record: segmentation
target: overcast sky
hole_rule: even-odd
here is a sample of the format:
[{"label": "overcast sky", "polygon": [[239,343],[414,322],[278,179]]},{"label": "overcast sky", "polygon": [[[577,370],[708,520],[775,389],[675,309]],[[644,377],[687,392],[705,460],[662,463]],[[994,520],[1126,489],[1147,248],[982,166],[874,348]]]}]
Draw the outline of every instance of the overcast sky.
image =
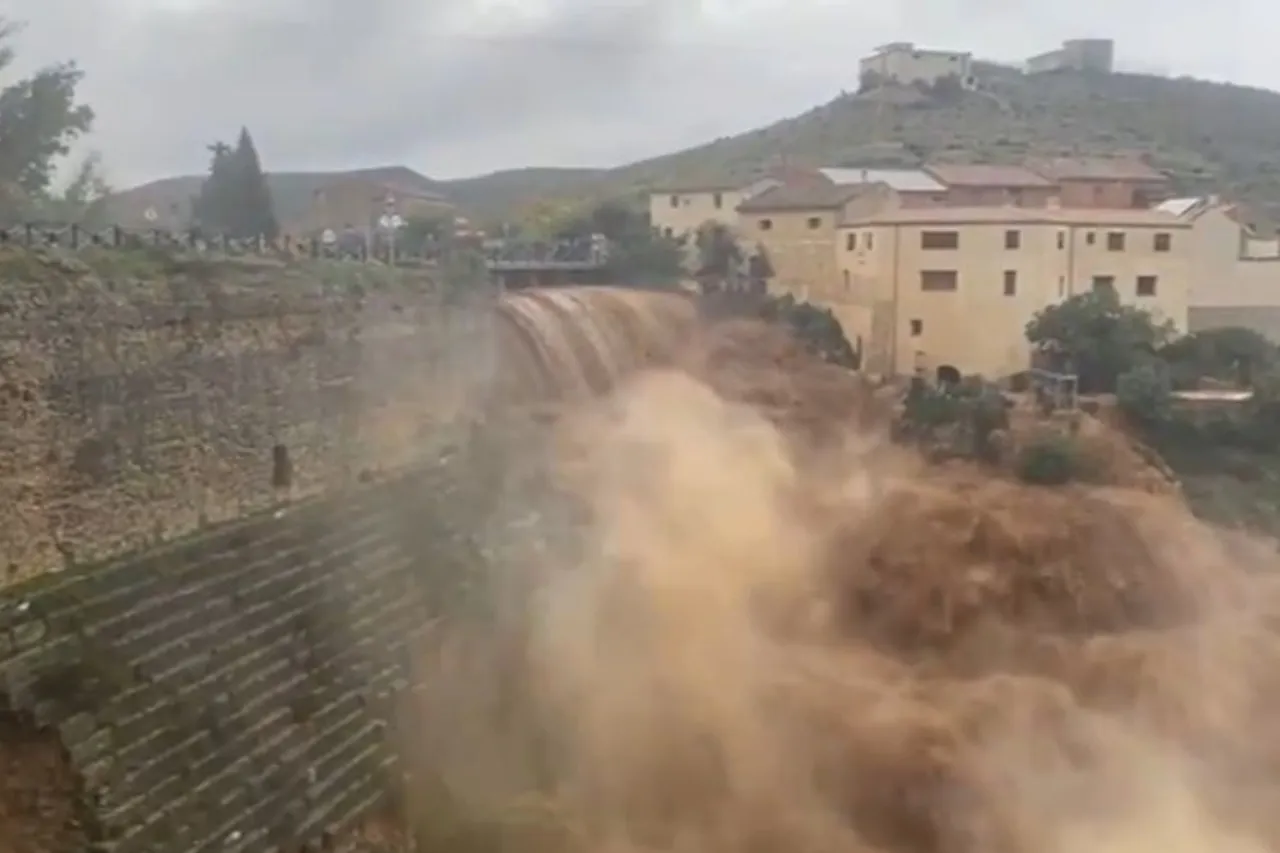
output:
[{"label": "overcast sky", "polygon": [[1117,61],[1128,68],[1223,79],[1280,89],[1280,59],[1272,42],[1280,29],[1280,5],[1268,0],[1082,0],[1056,4],[1018,0],[539,0],[5,0],[2,14],[28,22],[19,44],[19,69],[75,58],[87,73],[82,93],[99,114],[90,145],[101,152],[117,187],[205,168],[207,143],[250,127],[268,170],[298,170],[405,164],[433,177],[447,178],[528,165],[615,165],[738,132],[808,109],[856,86],[858,57],[877,44],[900,39],[1009,61],[1053,47],[1065,37],[1105,36],[1117,39]]}]

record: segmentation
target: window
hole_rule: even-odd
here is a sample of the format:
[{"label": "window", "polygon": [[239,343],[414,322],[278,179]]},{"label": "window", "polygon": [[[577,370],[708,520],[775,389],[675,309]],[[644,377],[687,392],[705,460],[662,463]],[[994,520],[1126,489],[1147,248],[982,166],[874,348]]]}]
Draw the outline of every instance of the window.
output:
[{"label": "window", "polygon": [[849,270],[843,270],[843,280],[844,290],[846,294],[851,293],[851,276]]},{"label": "window", "polygon": [[1137,276],[1136,285],[1136,295],[1142,297],[1155,297],[1157,289],[1157,277],[1149,275]]},{"label": "window", "polygon": [[1171,234],[1165,232],[1155,233],[1153,240],[1153,248],[1155,252],[1169,252],[1171,249]]},{"label": "window", "polygon": [[851,232],[846,237],[846,249],[851,251],[857,248],[857,236],[856,232]]},{"label": "window", "polygon": [[869,233],[865,235],[864,242],[865,248],[869,250],[874,248],[874,242],[873,240],[874,234],[869,232]]},{"label": "window", "polygon": [[713,194],[713,204],[716,209],[721,209],[723,206],[723,198],[722,193],[718,192]]},{"label": "window", "polygon": [[922,270],[920,274],[921,290],[930,292],[955,291],[958,287],[958,273],[954,270]]},{"label": "window", "polygon": [[1065,248],[1066,240],[1066,231],[1059,231],[1057,234],[1057,248],[1061,250]]},{"label": "window", "polygon": [[958,248],[958,231],[922,231],[921,236],[921,248],[927,250],[945,250]]},{"label": "window", "polygon": [[1115,284],[1115,280],[1114,276],[1106,275],[1092,277],[1092,288],[1096,291],[1106,289],[1114,289]]},{"label": "window", "polygon": [[1107,250],[1115,252],[1124,251],[1125,245],[1125,236],[1123,232],[1109,232],[1107,235]]},{"label": "window", "polygon": [[759,222],[759,226],[760,230],[764,231],[768,231],[772,229],[773,224],[771,219],[761,219]]},{"label": "window", "polygon": [[1064,276],[1059,276],[1058,281],[1058,298],[1065,298],[1066,292],[1066,280]]},{"label": "window", "polygon": [[670,206],[673,208],[679,207],[680,199],[678,195],[671,195],[669,199]]},{"label": "window", "polygon": [[912,319],[910,322],[910,333],[912,337],[917,337],[921,335],[923,331],[923,321],[919,319]]},{"label": "window", "polygon": [[669,239],[674,238],[674,233],[673,228],[669,227],[665,227],[663,231],[664,236]]},{"label": "window", "polygon": [[1094,245],[1096,241],[1096,236],[1095,232],[1088,232],[1086,235],[1086,243],[1089,245]]},{"label": "window", "polygon": [[1020,231],[1016,230],[1006,230],[1004,237],[1004,245],[1007,250],[1015,250],[1020,248]]},{"label": "window", "polygon": [[1009,296],[1016,295],[1017,289],[1017,273],[1013,270],[1006,270],[1003,274],[1003,285],[1004,295]]},{"label": "window", "polygon": [[821,227],[822,223],[822,219],[819,217],[810,217],[807,221],[807,227],[811,230],[815,230]]}]

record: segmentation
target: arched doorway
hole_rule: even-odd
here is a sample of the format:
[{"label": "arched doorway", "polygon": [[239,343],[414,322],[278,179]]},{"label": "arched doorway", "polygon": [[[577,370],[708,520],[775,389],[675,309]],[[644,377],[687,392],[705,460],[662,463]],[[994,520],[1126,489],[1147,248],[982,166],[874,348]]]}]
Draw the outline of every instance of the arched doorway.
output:
[{"label": "arched doorway", "polygon": [[936,368],[936,380],[939,385],[952,386],[960,385],[961,379],[961,373],[955,366],[943,364]]}]

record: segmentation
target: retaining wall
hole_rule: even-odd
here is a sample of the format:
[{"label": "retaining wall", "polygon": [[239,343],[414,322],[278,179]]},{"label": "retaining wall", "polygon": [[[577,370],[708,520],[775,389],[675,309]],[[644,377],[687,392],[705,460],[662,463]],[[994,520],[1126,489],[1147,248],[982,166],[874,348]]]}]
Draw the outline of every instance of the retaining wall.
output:
[{"label": "retaining wall", "polygon": [[27,253],[0,257],[0,522],[0,585],[46,571],[99,560],[278,502],[342,486],[371,471],[400,468],[418,455],[436,423],[458,407],[442,371],[456,375],[478,366],[470,323],[484,313],[445,306],[428,272],[395,274],[360,264],[237,264],[143,258],[141,268],[117,266],[129,256],[111,257],[112,266],[91,269],[74,260]]},{"label": "retaining wall", "polygon": [[37,578],[0,592],[0,694],[8,720],[22,723],[32,743],[51,731],[61,744],[74,791],[69,809],[50,807],[58,792],[32,792],[4,806],[7,832],[26,833],[52,815],[64,825],[38,829],[48,841],[30,849],[174,853],[294,850],[321,845],[377,806],[394,786],[396,767],[387,732],[393,697],[409,683],[409,652],[428,627],[448,577],[458,575],[456,532],[441,520],[458,517],[462,479],[451,473],[460,461],[433,466],[325,498],[265,512],[109,564]]}]

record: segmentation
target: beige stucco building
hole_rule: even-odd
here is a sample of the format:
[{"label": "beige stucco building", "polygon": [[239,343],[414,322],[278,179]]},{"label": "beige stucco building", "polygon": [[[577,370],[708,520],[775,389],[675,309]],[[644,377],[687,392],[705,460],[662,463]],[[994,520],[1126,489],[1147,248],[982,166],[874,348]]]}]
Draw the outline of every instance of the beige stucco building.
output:
[{"label": "beige stucco building", "polygon": [[860,72],[865,80],[871,74],[881,81],[905,85],[918,84],[932,84],[943,78],[954,76],[965,86],[971,88],[976,85],[972,69],[972,57],[970,53],[964,52],[922,49],[909,42],[897,42],[878,47],[872,54],[860,59]]},{"label": "beige stucco building", "polygon": [[962,373],[999,378],[1027,369],[1031,361],[1024,328],[1035,313],[1070,296],[1096,287],[1114,287],[1123,300],[1187,329],[1190,254],[1189,223],[1165,212],[1147,211],[992,208],[887,211],[848,220],[839,230],[838,264],[842,297],[833,303],[850,339],[862,338],[865,368],[872,373],[901,374],[950,366]]},{"label": "beige stucco building", "polygon": [[1146,163],[1138,155],[1104,157],[1063,157],[1028,160],[1027,167],[1056,184],[1058,202],[1062,207],[1085,208],[1148,209],[1172,195],[1172,181],[1169,176]]},{"label": "beige stucco building", "polygon": [[1112,39],[1084,38],[1064,41],[1058,49],[1034,56],[1026,60],[1024,70],[1030,74],[1066,71],[1101,73],[1109,73],[1113,70],[1115,46]]},{"label": "beige stucco building", "polygon": [[878,186],[819,184],[793,185],[775,187],[739,205],[739,233],[744,244],[763,248],[774,271],[769,287],[776,292],[791,294],[800,299],[830,302],[838,296],[838,273],[836,247],[839,227],[851,216],[867,214],[885,204],[885,188]]},{"label": "beige stucco building", "polygon": [[1059,190],[1055,182],[1022,166],[987,164],[934,163],[925,166],[925,170],[945,188],[944,205],[959,207],[996,206],[1009,205],[1019,207],[1042,208],[1058,202]]},{"label": "beige stucco building", "polygon": [[733,228],[738,224],[738,205],[780,184],[777,179],[762,178],[748,183],[731,183],[697,186],[668,187],[651,191],[649,198],[650,225],[668,237],[681,237],[695,233],[707,222],[714,222]]},{"label": "beige stucco building", "polygon": [[1245,222],[1246,217],[1238,206],[1214,197],[1173,199],[1161,205],[1159,210],[1177,215],[1188,224],[1192,256],[1189,304],[1189,326],[1191,331],[1232,326],[1251,328],[1280,342],[1280,240],[1272,233],[1263,235]]}]

